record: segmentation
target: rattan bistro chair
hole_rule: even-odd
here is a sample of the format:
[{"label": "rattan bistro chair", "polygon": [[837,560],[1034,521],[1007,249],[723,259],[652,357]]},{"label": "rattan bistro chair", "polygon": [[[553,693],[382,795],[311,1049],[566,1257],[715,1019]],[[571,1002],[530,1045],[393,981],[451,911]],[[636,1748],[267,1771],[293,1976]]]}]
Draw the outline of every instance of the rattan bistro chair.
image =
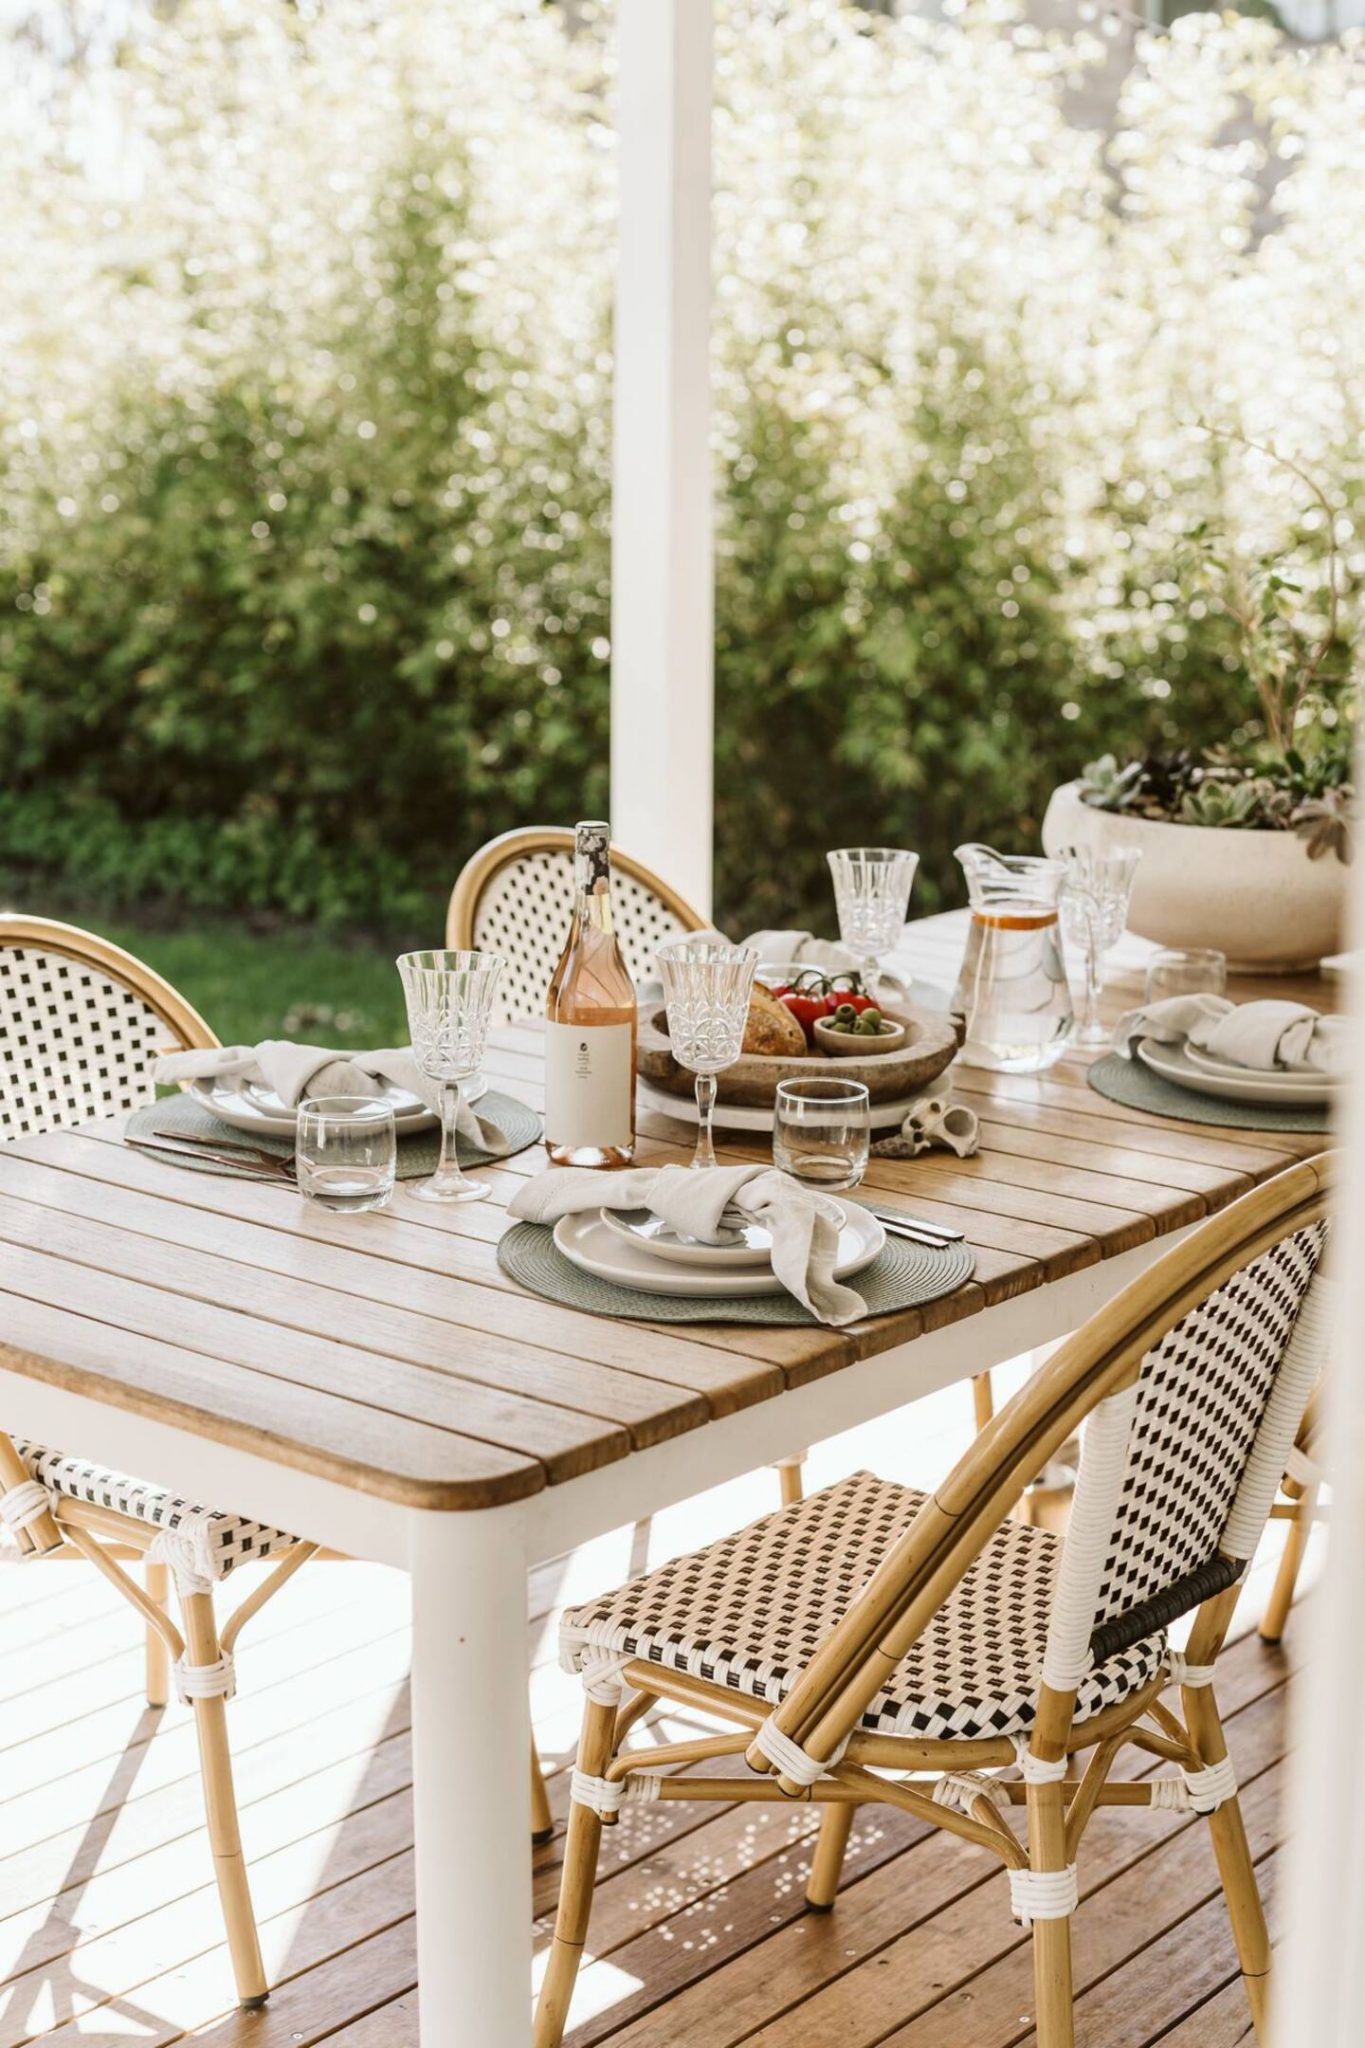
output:
[{"label": "rattan bistro chair", "polygon": [[[999,1856],[1016,1917],[1032,1927],[1039,2048],[1069,2048],[1074,2040],[1070,1930],[1084,1830],[1098,1805],[1190,1810],[1207,1817],[1256,2028],[1264,2029],[1271,1953],[1215,1693],[1216,1659],[1324,1354],[1328,1323],[1312,1290],[1326,1232],[1326,1157],[1296,1165],[1206,1222],[1070,1338],[991,1424],[932,1497],[860,1474],[565,1616],[561,1655],[587,1693],[557,1923],[536,2019],[536,2048],[561,2042],[588,1923],[600,1836],[626,1803],[660,1800],[814,1800],[827,1806],[806,1891],[813,1908],[831,1906],[855,1807],[892,1803]],[[1008,1519],[1026,1484],[1082,1421],[1087,1428],[1067,1541]],[[702,1708],[735,1732],[620,1754],[617,1735],[658,1697]],[[1173,1773],[1110,1783],[1110,1768],[1125,1743],[1172,1764]],[[749,1768],[741,1777],[667,1775],[666,1769],[729,1754]],[[1167,1627],[1189,1612],[1196,1617],[1183,1655],[1169,1647]],[[1084,1775],[1067,1783],[1068,1757],[1091,1749]],[[1179,1688],[1179,1714],[1161,1695]],[[1023,1807],[1023,1840],[1009,1821]]]},{"label": "rattan bistro chair", "polygon": [[[239,2001],[248,2008],[263,2004],[267,1991],[238,1824],[224,1706],[234,1691],[233,1647],[241,1630],[314,1552],[316,1547],[252,1521],[218,1512],[88,1461],[0,1433],[0,1517],[26,1561],[81,1556],[97,1567],[139,1613],[148,1628],[147,1698],[153,1707],[166,1703],[172,1659],[178,1692],[195,1716],[209,1836]],[[0,1138],[9,1140],[133,1108],[153,1098],[152,1066],[159,1051],[217,1044],[202,1018],[165,981],[125,951],[74,927],[22,916],[0,916]],[[272,1566],[219,1630],[213,1594],[218,1583],[241,1564],[266,1561]],[[127,1560],[146,1560],[146,1590],[124,1569]],[[181,1627],[166,1612],[170,1578],[176,1583]]]}]

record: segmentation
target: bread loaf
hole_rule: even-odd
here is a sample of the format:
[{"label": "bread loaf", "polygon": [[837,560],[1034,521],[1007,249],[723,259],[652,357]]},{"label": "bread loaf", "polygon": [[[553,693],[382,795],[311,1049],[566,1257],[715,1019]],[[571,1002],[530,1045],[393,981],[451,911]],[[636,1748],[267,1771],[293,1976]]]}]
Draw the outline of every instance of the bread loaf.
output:
[{"label": "bread loaf", "polygon": [[759,984],[752,993],[742,1046],[743,1053],[775,1057],[798,1057],[806,1055],[808,1050],[802,1027],[792,1013]]}]

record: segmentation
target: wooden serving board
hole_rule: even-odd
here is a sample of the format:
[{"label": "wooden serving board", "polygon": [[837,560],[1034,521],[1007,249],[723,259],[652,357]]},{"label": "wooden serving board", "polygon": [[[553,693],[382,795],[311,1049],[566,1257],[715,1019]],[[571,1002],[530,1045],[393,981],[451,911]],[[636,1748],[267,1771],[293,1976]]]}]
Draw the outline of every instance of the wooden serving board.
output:
[{"label": "wooden serving board", "polygon": [[[951,1017],[913,1008],[888,1008],[884,1014],[906,1025],[910,1035],[900,1049],[882,1053],[830,1056],[818,1051],[802,1058],[746,1054],[717,1077],[719,1102],[743,1107],[772,1108],[778,1084],[791,1079],[834,1078],[865,1083],[874,1102],[903,1098],[942,1073],[958,1050],[958,1036]],[[637,1070],[657,1088],[678,1096],[691,1096],[695,1076],[674,1059],[668,1035],[666,1009],[643,1009],[638,1023]]]}]

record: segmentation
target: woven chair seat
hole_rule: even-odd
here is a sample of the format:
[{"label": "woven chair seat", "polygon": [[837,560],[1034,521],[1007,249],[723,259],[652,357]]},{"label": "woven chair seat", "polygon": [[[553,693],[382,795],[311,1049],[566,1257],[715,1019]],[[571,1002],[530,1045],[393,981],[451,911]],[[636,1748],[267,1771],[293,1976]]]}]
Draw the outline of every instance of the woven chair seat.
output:
[{"label": "woven chair seat", "polygon": [[219,1581],[239,1565],[255,1562],[294,1547],[297,1538],[252,1520],[203,1507],[166,1490],[102,1466],[18,1439],[15,1446],[31,1477],[53,1494],[118,1512],[178,1537],[193,1551],[204,1577]]},{"label": "woven chair seat", "polygon": [[[777,1704],[928,1497],[921,1492],[861,1472],[696,1553],[677,1559],[615,1591],[565,1614],[561,1632],[561,1662],[574,1672],[602,1651],[631,1656]],[[864,1714],[862,1725],[871,1731],[930,1740],[970,1740],[1023,1733],[1034,1717],[1062,1543],[1049,1532],[1010,1522],[1000,1528]],[[1165,1635],[1158,1632],[1087,1672],[1079,1691],[1075,1719],[1083,1722],[1147,1683],[1163,1667]]]}]

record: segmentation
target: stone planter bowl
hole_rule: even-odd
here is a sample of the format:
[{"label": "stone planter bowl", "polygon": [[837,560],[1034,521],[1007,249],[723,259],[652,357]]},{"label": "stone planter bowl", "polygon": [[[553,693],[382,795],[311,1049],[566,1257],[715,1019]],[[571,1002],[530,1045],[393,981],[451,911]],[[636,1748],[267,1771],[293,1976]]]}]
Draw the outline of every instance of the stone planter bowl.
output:
[{"label": "stone planter bowl", "polygon": [[1050,855],[1070,846],[1132,846],[1141,849],[1129,918],[1129,929],[1167,948],[1217,947],[1227,955],[1230,969],[1251,972],[1308,972],[1342,946],[1349,871],[1333,856],[1311,861],[1303,841],[1291,832],[1226,829],[1150,821],[1099,810],[1083,801],[1074,781],[1054,791],[1043,822],[1043,845]]}]

